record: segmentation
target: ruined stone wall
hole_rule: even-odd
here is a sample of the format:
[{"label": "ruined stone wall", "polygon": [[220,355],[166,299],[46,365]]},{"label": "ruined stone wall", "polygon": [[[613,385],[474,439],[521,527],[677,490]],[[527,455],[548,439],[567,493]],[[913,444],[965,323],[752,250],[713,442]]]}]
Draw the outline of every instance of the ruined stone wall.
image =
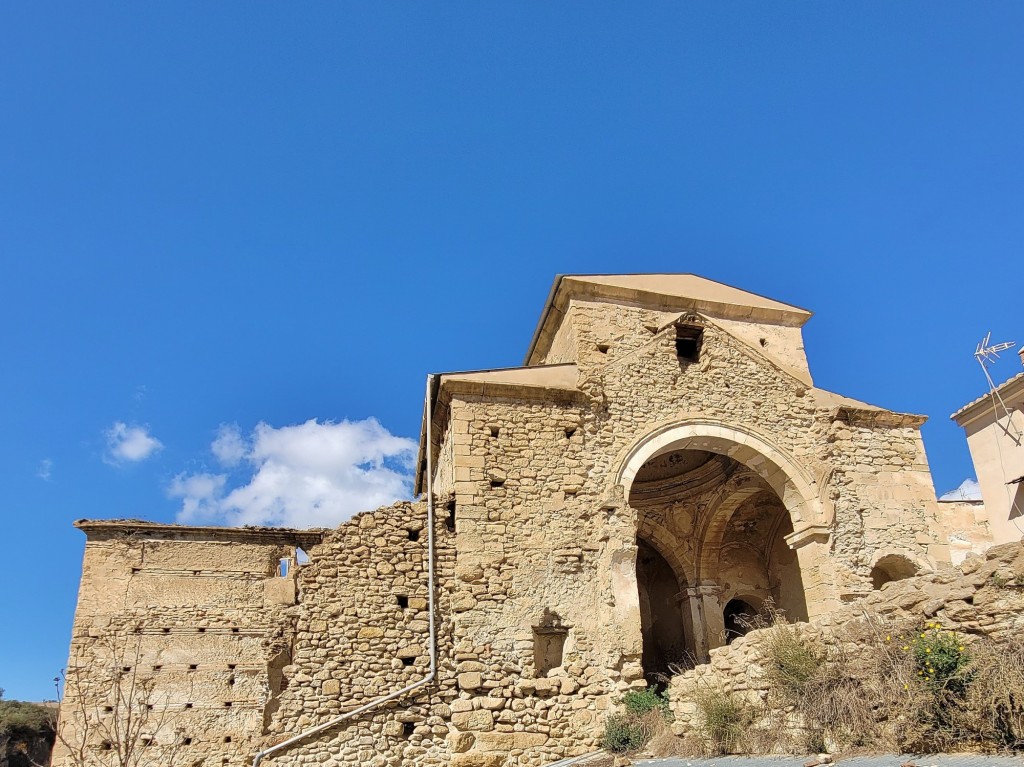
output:
[{"label": "ruined stone wall", "polygon": [[[886,584],[879,590],[831,615],[796,627],[803,639],[824,645],[841,644],[850,633],[848,628],[870,616],[896,626],[934,621],[947,629],[970,635],[986,635],[997,639],[1019,637],[1024,630],[1024,545],[1017,543],[990,548],[984,556],[971,556],[958,568],[950,568]],[[731,645],[711,650],[711,662],[672,678],[668,693],[675,720],[672,725],[677,734],[684,734],[701,723],[695,699],[703,692],[718,691],[757,703],[765,702],[769,693],[764,671],[769,628],[757,630],[737,639]]]},{"label": "ruined stone wall", "polygon": [[[143,740],[154,739],[153,748],[176,749],[183,760],[204,758],[207,765],[246,765],[260,740],[266,698],[273,685],[271,669],[290,643],[294,623],[288,611],[295,598],[292,577],[278,577],[281,558],[293,560],[295,544],[284,535],[233,531],[223,540],[202,540],[203,534],[181,528],[95,523],[86,546],[78,605],[74,624],[61,717],[64,739],[101,752],[133,744],[111,742],[114,727],[125,728],[127,708],[140,709],[135,719],[142,724],[128,739],[137,747]],[[57,767],[76,764],[66,748],[58,742],[53,764]]]},{"label": "ruined stone wall", "polygon": [[870,591],[870,571],[873,564],[886,555],[899,554],[925,568],[951,560],[920,432],[917,428],[891,423],[891,413],[845,413],[833,419],[829,425],[825,455],[833,468],[831,477],[836,513],[835,550],[847,565],[850,579],[843,587],[849,592]]},{"label": "ruined stone wall", "polygon": [[[310,561],[298,572],[300,603],[296,610],[296,629],[289,663],[281,669],[282,690],[268,715],[268,742],[277,742],[424,678],[430,670],[428,605],[427,510],[425,503],[402,503],[362,514],[324,536],[323,543],[310,550]],[[439,680],[395,704],[363,715],[268,759],[267,765],[348,764],[381,767],[385,765],[447,765],[451,750],[447,741],[450,700],[455,696],[450,622],[451,598],[448,588],[454,565],[453,536],[442,515],[435,524],[437,595],[441,620],[437,623],[440,660]]]}]

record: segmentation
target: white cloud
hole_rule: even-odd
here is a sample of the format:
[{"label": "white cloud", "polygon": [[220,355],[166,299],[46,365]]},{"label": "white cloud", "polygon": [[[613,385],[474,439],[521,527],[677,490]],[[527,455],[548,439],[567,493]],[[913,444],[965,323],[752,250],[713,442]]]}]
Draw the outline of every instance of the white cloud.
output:
[{"label": "white cloud", "polygon": [[202,473],[178,475],[167,490],[171,496],[183,499],[178,521],[186,523],[212,522],[233,525],[279,525],[293,527],[334,526],[361,511],[384,505],[410,495],[413,464],[417,445],[414,441],[390,434],[374,417],[360,421],[320,422],[314,419],[301,424],[276,428],[261,422],[246,440],[235,427],[222,427],[210,448],[222,462],[243,461],[251,473],[241,482],[229,488],[226,475]]},{"label": "white cloud", "polygon": [[238,465],[246,455],[247,446],[238,426],[234,424],[222,424],[218,430],[217,436],[211,445],[211,450],[221,464],[231,467]]},{"label": "white cloud", "polygon": [[45,481],[49,481],[51,479],[53,464],[53,460],[46,458],[40,462],[36,472],[36,476]]},{"label": "white cloud", "polygon": [[123,422],[115,422],[105,433],[108,448],[105,460],[109,463],[116,465],[126,462],[136,462],[143,461],[162,448],[163,444],[149,433],[147,426],[128,425]]},{"label": "white cloud", "polygon": [[980,487],[977,481],[972,479],[965,479],[963,483],[957,488],[940,496],[939,500],[944,501],[980,501],[982,498]]}]

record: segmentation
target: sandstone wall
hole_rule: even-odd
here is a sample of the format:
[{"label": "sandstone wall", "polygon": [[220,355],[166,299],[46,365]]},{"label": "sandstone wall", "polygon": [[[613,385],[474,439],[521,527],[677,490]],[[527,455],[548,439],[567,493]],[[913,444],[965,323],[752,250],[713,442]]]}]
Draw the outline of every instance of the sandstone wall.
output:
[{"label": "sandstone wall", "polygon": [[[289,663],[281,669],[282,689],[268,711],[267,742],[277,742],[419,680],[429,673],[429,633],[426,504],[401,503],[361,515],[325,535],[323,542],[310,550],[310,561],[299,572],[300,603],[295,612],[296,627]],[[440,671],[438,681],[391,706],[359,717],[266,760],[271,765],[348,764],[368,766],[449,764],[449,703],[456,696],[451,635],[451,596],[448,589],[454,565],[453,536],[442,513],[436,524],[436,571],[438,586]]]},{"label": "sandstone wall", "polygon": [[[294,568],[285,578],[280,576],[281,560],[294,565],[295,547],[319,539],[319,533],[295,534],[280,531],[234,530],[210,535],[198,529],[116,523],[80,523],[88,535],[60,718],[67,741],[87,740],[91,749],[110,749],[111,728],[125,726],[127,708],[142,709],[143,725],[129,740],[155,739],[154,748],[170,748],[174,742],[182,758],[206,758],[205,764],[246,765],[261,738],[267,691],[273,688],[272,669],[290,645],[294,622],[288,610],[295,602]],[[66,748],[58,742],[53,762],[56,767],[75,764]]]},{"label": "sandstone wall", "polygon": [[[844,641],[844,627],[863,621],[866,615],[879,617],[894,624],[935,621],[944,628],[972,635],[985,635],[997,638],[1019,637],[1024,630],[1024,544],[1006,544],[989,549],[984,556],[972,556],[960,566],[885,584],[881,589],[833,614],[808,624],[796,624],[802,637],[825,645]],[[695,699],[702,691],[715,690],[737,695],[753,702],[763,702],[768,696],[768,687],[764,675],[766,639],[771,629],[760,629],[737,639],[731,644],[711,651],[711,662],[672,678],[668,693],[675,718],[673,729],[680,735],[700,724]]]}]

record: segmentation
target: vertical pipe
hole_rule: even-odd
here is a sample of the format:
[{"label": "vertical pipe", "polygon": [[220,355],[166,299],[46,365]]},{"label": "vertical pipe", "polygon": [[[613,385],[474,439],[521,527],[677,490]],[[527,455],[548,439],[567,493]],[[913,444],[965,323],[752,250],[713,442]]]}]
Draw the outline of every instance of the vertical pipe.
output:
[{"label": "vertical pipe", "polygon": [[333,727],[341,722],[376,708],[385,703],[398,698],[430,683],[436,678],[438,665],[436,629],[435,592],[436,588],[435,577],[434,502],[432,488],[432,465],[431,461],[432,417],[430,405],[434,374],[427,375],[424,415],[426,422],[426,446],[428,551],[428,595],[430,671],[424,678],[401,689],[373,700],[368,703],[300,733],[284,741],[257,753],[253,760],[252,767],[258,767],[264,758]]}]

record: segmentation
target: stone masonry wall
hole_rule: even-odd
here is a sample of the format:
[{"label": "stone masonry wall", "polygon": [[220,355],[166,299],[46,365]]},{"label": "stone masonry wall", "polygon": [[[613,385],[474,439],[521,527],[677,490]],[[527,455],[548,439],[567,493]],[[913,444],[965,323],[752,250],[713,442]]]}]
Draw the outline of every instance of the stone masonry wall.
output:
[{"label": "stone masonry wall", "polygon": [[[112,748],[111,729],[125,726],[127,708],[142,709],[141,727],[124,746],[154,738],[153,748],[170,749],[176,742],[180,759],[203,759],[206,765],[246,765],[260,740],[267,691],[273,688],[272,670],[290,645],[294,624],[288,610],[294,602],[294,576],[279,577],[281,558],[294,562],[295,541],[279,531],[229,531],[221,540],[210,540],[195,529],[115,523],[87,523],[87,541],[60,718],[65,739],[101,752]],[[66,748],[58,742],[52,763],[57,767],[76,764]],[[303,542],[316,539],[319,533],[298,535]]]},{"label": "stone masonry wall", "polygon": [[[456,660],[460,660],[459,697],[451,706],[461,717],[452,723],[469,748],[456,754],[453,764],[534,765],[594,748],[602,732],[603,711],[629,686],[643,685],[639,604],[635,570],[637,517],[615,485],[625,452],[661,424],[693,418],[733,424],[762,436],[804,466],[826,508],[834,508],[827,562],[832,573],[803,573],[809,603],[828,591],[863,592],[871,562],[885,539],[872,531],[894,524],[907,531],[906,551],[928,565],[942,559],[941,530],[933,529],[935,496],[922,478],[923,455],[916,427],[896,414],[848,423],[841,409],[823,406],[808,386],[708,320],[693,318],[705,326],[700,362],[681,367],[675,352],[673,326],[652,334],[662,313],[627,307],[598,305],[573,314],[572,334],[555,337],[555,350],[579,350],[581,396],[540,395],[525,388],[515,396],[452,393],[448,405],[455,469],[457,550],[453,603]],[[553,630],[563,643],[557,665],[544,669],[540,650]],[[522,733],[506,762],[499,760],[516,732]],[[837,471],[845,466],[858,468],[852,477]]]},{"label": "stone masonry wall", "polygon": [[[277,742],[419,680],[430,672],[426,503],[401,503],[360,515],[324,536],[323,543],[310,550],[310,562],[301,568],[298,579],[301,600],[296,610],[296,628],[289,663],[281,669],[282,691],[268,713],[268,742]],[[381,710],[373,711],[271,757],[265,763],[269,765],[304,765],[315,763],[371,767],[449,764],[449,704],[456,695],[451,637],[451,597],[448,589],[454,565],[453,536],[441,511],[435,525],[437,594],[441,620],[437,623],[440,661],[438,681]]]},{"label": "stone masonry wall", "polygon": [[[843,641],[844,627],[864,620],[865,615],[875,616],[894,624],[933,621],[948,629],[971,635],[986,635],[994,638],[1019,637],[1024,630],[1024,544],[1014,543],[990,548],[984,556],[971,556],[958,568],[953,567],[886,584],[879,590],[831,615],[807,624],[797,624],[801,637],[827,645]],[[711,661],[673,678],[668,691],[674,718],[673,728],[677,734],[684,734],[700,723],[694,698],[702,691],[716,690],[742,697],[754,703],[764,702],[769,692],[764,673],[766,638],[771,629],[760,629],[738,638],[729,645],[711,651]]]}]

